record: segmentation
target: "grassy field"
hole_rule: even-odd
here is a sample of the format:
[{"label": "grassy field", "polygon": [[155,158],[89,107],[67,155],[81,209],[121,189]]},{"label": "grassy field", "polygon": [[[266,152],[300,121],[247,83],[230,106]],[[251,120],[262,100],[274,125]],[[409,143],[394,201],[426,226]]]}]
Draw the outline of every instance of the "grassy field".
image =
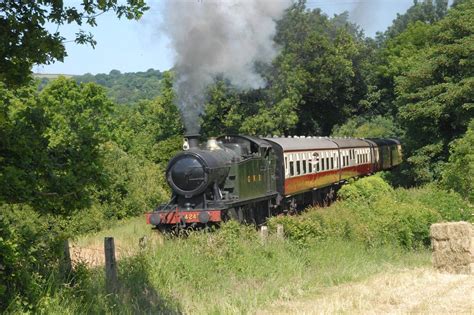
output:
[{"label": "grassy field", "polygon": [[[43,297],[35,308],[44,313],[78,314],[89,313],[172,313],[217,314],[253,313],[277,301],[290,301],[319,294],[333,287],[349,283],[365,281],[375,275],[400,272],[420,267],[430,267],[429,227],[432,222],[471,219],[472,207],[455,194],[439,191],[434,186],[408,190],[391,188],[379,178],[373,176],[347,186],[340,191],[341,200],[328,208],[312,209],[300,216],[272,218],[269,223],[271,233],[267,241],[263,243],[255,228],[232,222],[224,223],[219,230],[194,232],[186,237],[163,237],[146,225],[143,217],[131,219],[102,232],[85,236],[75,241],[74,247],[85,250],[93,259],[77,263],[72,281],[66,286],[50,286],[41,293]],[[103,239],[107,236],[114,236],[117,246],[120,288],[117,294],[107,295],[105,291],[103,263],[103,252]],[[285,225],[285,239],[279,239],[274,235],[276,223]],[[144,249],[137,246],[140,238],[147,240]]]},{"label": "grassy field", "polygon": [[[166,238],[161,244],[156,242],[131,257],[123,257],[119,262],[120,292],[115,296],[107,296],[104,291],[104,273],[102,267],[91,268],[79,267],[73,286],[49,292],[42,301],[40,307],[46,313],[155,313],[159,312],[205,314],[250,313],[276,300],[289,300],[311,294],[339,284],[362,280],[377,273],[429,265],[430,257],[427,250],[408,251],[395,247],[388,246],[369,249],[361,243],[341,240],[330,240],[309,242],[302,247],[288,240],[279,240],[272,234],[266,243],[262,243],[257,232],[252,228],[230,222],[217,231],[212,233],[198,232],[186,238]],[[135,244],[136,237],[153,234],[138,218],[108,231],[87,237],[77,242],[85,246],[91,246],[106,236],[113,236],[120,240],[130,240],[129,245]]]}]

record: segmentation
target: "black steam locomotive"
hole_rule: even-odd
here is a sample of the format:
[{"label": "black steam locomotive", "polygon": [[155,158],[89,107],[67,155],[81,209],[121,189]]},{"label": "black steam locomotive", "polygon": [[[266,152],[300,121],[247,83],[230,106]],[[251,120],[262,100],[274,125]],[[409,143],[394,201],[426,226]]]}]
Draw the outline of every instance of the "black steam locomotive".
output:
[{"label": "black steam locomotive", "polygon": [[212,138],[205,143],[199,144],[199,135],[190,135],[185,139],[184,150],[178,154],[169,162],[166,172],[167,181],[172,190],[172,197],[168,204],[159,206],[152,212],[147,214],[147,222],[161,229],[212,224],[233,218],[242,222],[261,224],[269,217],[280,213],[296,211],[300,207],[312,204],[323,204],[334,197],[335,190],[350,178],[369,175],[379,171],[389,169],[401,163],[402,155],[400,141],[393,139],[366,139],[311,137],[258,137],[239,135],[225,135],[216,139]]}]

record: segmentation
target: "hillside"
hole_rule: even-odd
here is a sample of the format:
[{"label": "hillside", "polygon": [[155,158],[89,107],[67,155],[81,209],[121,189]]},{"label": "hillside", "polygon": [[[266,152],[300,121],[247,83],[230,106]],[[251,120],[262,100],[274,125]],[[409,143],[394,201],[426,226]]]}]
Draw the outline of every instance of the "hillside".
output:
[{"label": "hillside", "polygon": [[72,78],[79,83],[87,83],[91,82],[106,87],[108,96],[115,102],[119,104],[129,104],[137,102],[141,100],[150,100],[160,95],[162,89],[161,82],[163,74],[160,70],[149,69],[144,72],[136,72],[122,73],[117,70],[111,70],[108,74],[102,73],[94,75],[89,73],[82,75],[56,74],[34,74],[34,77],[40,79],[40,89],[47,85],[48,82],[61,76],[68,78]]}]

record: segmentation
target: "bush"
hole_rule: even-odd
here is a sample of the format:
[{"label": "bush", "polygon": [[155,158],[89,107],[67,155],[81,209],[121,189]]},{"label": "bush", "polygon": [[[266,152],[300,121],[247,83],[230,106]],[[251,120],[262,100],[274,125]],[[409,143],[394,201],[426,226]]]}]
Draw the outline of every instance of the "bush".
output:
[{"label": "bush", "polygon": [[470,123],[467,131],[465,135],[451,144],[451,154],[449,158],[449,162],[445,165],[441,182],[444,187],[456,191],[471,202],[474,202],[474,184],[473,180],[474,176],[474,118]]},{"label": "bush", "polygon": [[345,200],[352,200],[362,198],[369,200],[385,194],[393,192],[393,188],[379,176],[375,175],[376,176],[367,177],[360,180],[351,180],[349,184],[342,187],[338,192],[338,198]]},{"label": "bush", "polygon": [[472,220],[472,207],[457,194],[444,191],[434,186],[406,190],[401,188],[395,190],[378,176],[373,176],[358,180],[343,187],[339,192],[340,200],[331,207],[313,209],[298,217],[279,217],[270,219],[270,225],[274,228],[276,224],[283,224],[288,237],[302,245],[306,245],[312,241],[331,238],[360,241],[371,247],[387,244],[393,244],[409,249],[430,245],[429,228],[431,224],[441,221],[464,220]]},{"label": "bush", "polygon": [[103,145],[104,157],[104,171],[107,183],[107,189],[98,191],[96,199],[104,214],[107,219],[121,219],[142,214],[153,209],[158,204],[168,198],[168,191],[164,188],[165,182],[162,169],[157,165],[145,159],[129,154],[121,149],[113,142],[109,142]]},{"label": "bush", "polygon": [[41,216],[29,206],[20,204],[16,205],[0,205],[0,310],[4,309],[14,302],[21,305],[27,309],[39,299],[42,291],[48,279],[58,268],[59,259],[62,253],[62,241],[68,237],[63,230],[64,224],[50,216]]}]

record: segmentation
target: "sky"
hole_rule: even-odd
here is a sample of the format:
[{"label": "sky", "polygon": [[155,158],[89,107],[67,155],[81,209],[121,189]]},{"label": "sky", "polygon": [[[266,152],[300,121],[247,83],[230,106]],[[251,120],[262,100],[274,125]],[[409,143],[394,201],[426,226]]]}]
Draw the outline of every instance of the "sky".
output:
[{"label": "sky", "polygon": [[[152,8],[138,21],[120,20],[112,13],[104,14],[97,18],[98,27],[82,27],[83,30],[92,32],[97,43],[95,49],[88,45],[78,45],[72,42],[65,44],[68,55],[62,63],[58,61],[50,65],[34,66],[33,71],[37,73],[48,73],[63,74],[108,73],[114,69],[124,72],[130,72],[145,71],[151,68],[162,70],[168,70],[173,66],[174,52],[169,45],[169,40],[160,30],[164,10],[162,0],[149,0],[148,5]],[[383,31],[390,25],[398,13],[403,13],[413,4],[413,0],[307,0],[307,6],[311,8],[320,7],[329,17],[348,10],[351,21],[357,23],[364,29],[367,36],[373,37],[377,31]],[[75,34],[80,28],[76,25],[63,25],[58,29],[66,40],[73,39]],[[64,0],[65,5],[77,4],[78,0]],[[50,25],[50,31],[56,31],[56,26]]]}]

